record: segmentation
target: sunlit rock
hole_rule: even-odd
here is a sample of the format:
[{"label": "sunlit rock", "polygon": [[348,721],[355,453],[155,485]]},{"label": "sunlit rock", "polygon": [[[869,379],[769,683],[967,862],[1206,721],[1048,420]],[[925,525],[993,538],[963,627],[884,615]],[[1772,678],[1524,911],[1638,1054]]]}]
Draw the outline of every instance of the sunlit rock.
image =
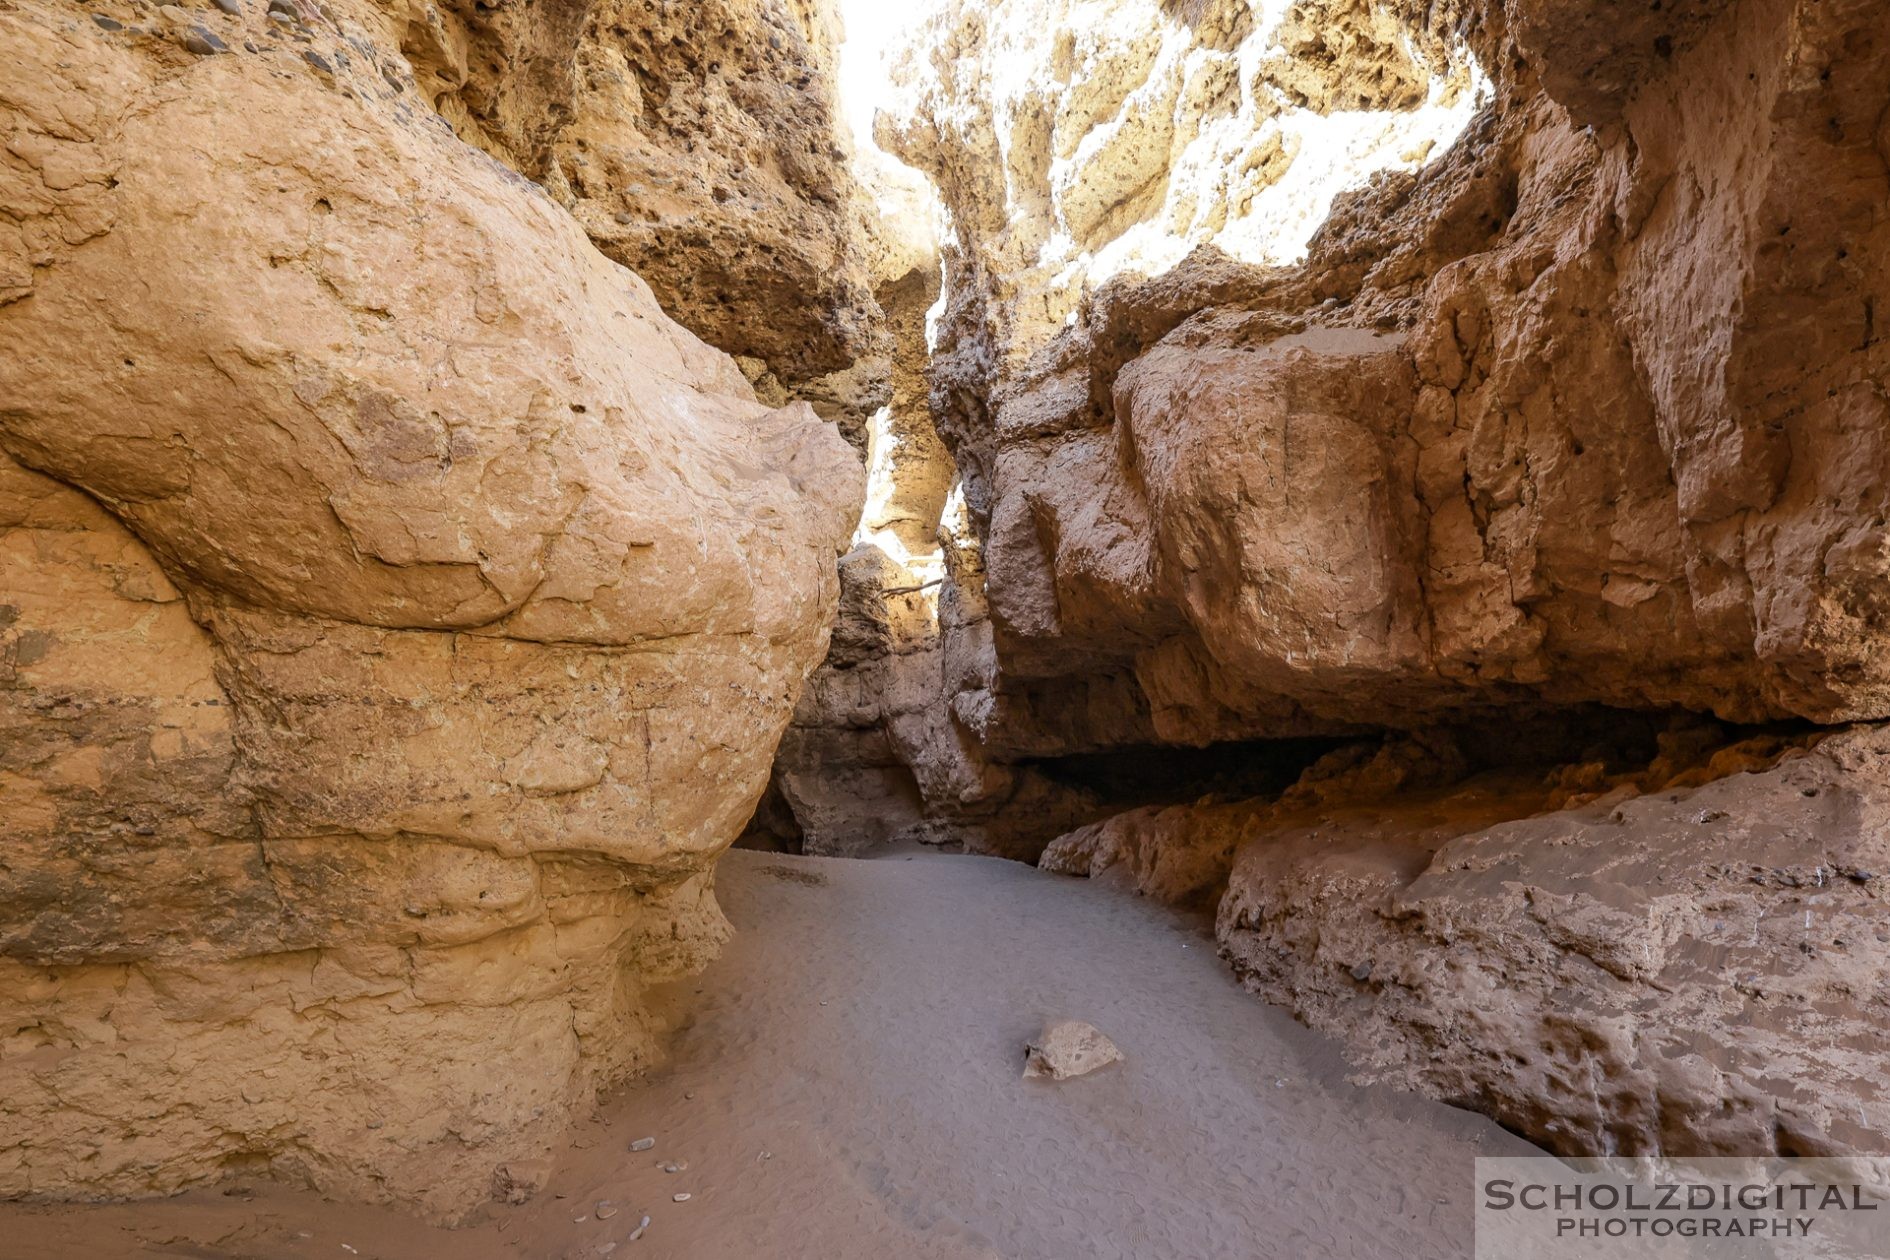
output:
[{"label": "sunlit rock", "polygon": [[1,1193],[43,1195],[165,1193],[243,1166],[454,1217],[530,1169],[603,1085],[651,1063],[656,1047],[643,987],[702,965],[725,933],[707,871],[750,814],[805,674],[821,659],[835,595],[833,562],[860,510],[857,459],[804,404],[762,405],[732,362],[666,317],[641,279],[604,257],[546,192],[466,144],[419,98],[382,9],[331,3],[291,48],[263,15],[208,17],[242,53],[202,56],[49,2],[0,12],[0,121],[9,290],[0,295],[0,621],[4,934]]}]

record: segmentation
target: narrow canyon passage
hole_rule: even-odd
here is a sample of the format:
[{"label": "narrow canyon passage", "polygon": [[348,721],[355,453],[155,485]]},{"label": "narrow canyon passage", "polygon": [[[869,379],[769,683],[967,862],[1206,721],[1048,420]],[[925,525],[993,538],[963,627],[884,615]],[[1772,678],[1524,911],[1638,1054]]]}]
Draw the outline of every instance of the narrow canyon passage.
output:
[{"label": "narrow canyon passage", "polygon": [[1076,1260],[1500,1255],[1478,1160],[1616,1158],[1662,1178],[1713,1158],[1842,1171],[1879,1202],[1890,1182],[1890,0],[0,0],[0,1260],[64,1256]]},{"label": "narrow canyon passage", "polygon": [[[718,961],[664,998],[679,1023],[670,1060],[648,1078],[607,1097],[560,1151],[547,1189],[523,1206],[490,1205],[461,1230],[434,1232],[390,1212],[347,1207],[254,1181],[162,1202],[91,1208],[0,1205],[0,1253],[68,1260],[114,1255],[322,1257],[416,1260],[432,1257],[904,1257],[933,1260],[1245,1256],[1265,1260],[1459,1256],[1470,1225],[1469,1160],[1535,1149],[1479,1117],[1386,1089],[1349,1086],[1337,1047],[1240,991],[1216,957],[1210,926],[1109,886],[1048,875],[1002,859],[897,854],[871,859],[810,858],[734,852],[718,868],[718,894],[738,932]],[[1061,1083],[1023,1078],[1021,1046],[1050,1016],[1092,1020],[1120,1045],[1124,1061],[1086,1078]],[[652,1223],[633,1246],[626,1240],[647,1213]]]}]

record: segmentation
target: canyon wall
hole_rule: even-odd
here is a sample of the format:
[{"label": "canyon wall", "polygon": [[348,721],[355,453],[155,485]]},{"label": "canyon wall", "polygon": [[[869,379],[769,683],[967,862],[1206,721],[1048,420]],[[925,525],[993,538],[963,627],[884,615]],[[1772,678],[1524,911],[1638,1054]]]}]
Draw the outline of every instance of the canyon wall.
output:
[{"label": "canyon wall", "polygon": [[1716,747],[1679,732],[1640,773],[1612,775],[1598,762],[1568,764],[1539,777],[1509,771],[1387,792],[1331,782],[1314,808],[1284,808],[1237,844],[1217,914],[1222,951],[1245,986],[1342,1040],[1362,1079],[1391,1083],[1483,1111],[1557,1152],[1582,1155],[1833,1156],[1876,1153],[1890,1120],[1883,1058],[1874,1051],[1890,1009],[1890,946],[1881,930],[1890,797],[1890,729],[1870,727],[1834,733],[1813,745],[1763,736]]},{"label": "canyon wall", "polygon": [[875,297],[876,265],[887,249],[876,212],[856,179],[846,130],[838,120],[834,83],[839,25],[831,0],[532,0],[496,5],[428,0],[379,0],[385,37],[397,44],[405,76],[461,137],[538,183],[577,219],[603,254],[638,272],[668,315],[735,359],[766,402],[809,401],[863,450],[865,417],[886,400],[890,347]]},{"label": "canyon wall", "polygon": [[[1880,897],[1885,669],[1890,349],[1881,309],[1890,274],[1890,12],[1880,0],[1756,0],[1619,10],[1556,2],[949,0],[912,37],[880,141],[931,177],[946,208],[944,303],[928,367],[932,416],[957,465],[965,517],[944,589],[934,703],[955,736],[910,748],[921,787],[968,763],[990,771],[972,793],[925,793],[926,815],[966,846],[1033,858],[1074,873],[1110,871],[1148,894],[1218,906],[1222,948],[1247,984],[1344,1040],[1363,1074],[1479,1106],[1559,1150],[1803,1153],[1875,1150],[1883,1080],[1860,1046],[1890,1013],[1890,959],[1870,922]],[[1297,769],[1336,744],[1285,797],[1071,775],[1110,757],[1241,754]],[[1022,778],[1051,783],[1059,809],[1009,794]]]},{"label": "canyon wall", "polygon": [[[709,158],[748,173],[740,205],[693,186],[637,212],[645,225],[694,218],[698,251],[716,252],[717,214],[758,216],[793,234],[805,266],[764,264],[808,326],[779,345],[730,344],[803,376],[847,365],[867,303],[828,255],[865,247],[821,173],[845,172],[804,69],[825,47],[774,8],[743,9],[718,66],[671,41],[631,79],[616,73],[648,14],[688,26],[681,7],[247,1],[192,8],[6,0],[0,13],[0,555],[0,1095],[0,1194],[39,1196],[158,1194],[237,1171],[266,1170],[352,1197],[410,1202],[441,1218],[542,1181],[545,1151],[601,1086],[649,1064],[657,1046],[644,987],[701,966],[727,932],[711,893],[711,865],[752,811],[805,676],[824,655],[841,551],[861,509],[859,459],[805,401],[761,402],[736,362],[669,318],[648,284],[593,244],[596,198],[559,177],[560,164],[639,160],[708,178]],[[772,127],[685,133],[657,104],[601,122],[659,77],[703,73],[765,96]],[[704,307],[671,297],[712,339],[724,331]],[[705,157],[686,167],[658,153],[676,145]],[[789,171],[767,157],[790,148],[806,157]]]},{"label": "canyon wall", "polygon": [[1887,1082],[1867,1047],[1890,1013],[1890,958],[1875,926],[1885,869],[1890,371],[1890,23],[1884,0],[1700,0],[1625,11],[1566,0],[945,0],[914,30],[877,140],[932,182],[944,231],[934,246],[919,197],[836,121],[837,21],[819,0],[218,0],[0,4],[0,827],[1,1195],[141,1195],[257,1169],[454,1218],[488,1196],[529,1194],[570,1115],[656,1053],[645,987],[701,965],[724,935],[710,867],[735,834],[830,854],[911,839],[1024,858],[1216,911],[1222,951],[1246,985],[1341,1039],[1362,1075],[1466,1103],[1564,1151],[1873,1151]]},{"label": "canyon wall", "polygon": [[[1884,545],[1884,346],[1874,312],[1890,252],[1876,5],[1733,5],[1712,24],[1669,18],[1661,58],[1612,79],[1616,48],[1531,42],[1563,24],[1530,8],[1478,10],[1454,29],[1403,27],[1396,5],[1294,5],[1272,26],[1245,4],[963,5],[950,6],[916,42],[914,104],[886,129],[903,156],[930,169],[952,214],[947,310],[930,372],[938,424],[957,457],[984,558],[999,677],[981,733],[987,747],[1219,740],[1426,723],[1452,712],[1589,702],[1702,709],[1734,721],[1877,718],[1887,711],[1875,592]],[[1307,23],[1343,46],[1319,72],[1380,88],[1379,99],[1322,98],[1285,68]],[[1032,699],[1107,690],[1115,711],[1058,728]],[[1302,247],[1296,221],[1267,214],[1274,194],[1328,218]],[[1465,130],[1444,154],[1415,141],[1425,119]],[[1250,171],[1239,195],[1221,187],[1263,150],[1283,155]],[[1100,220],[1082,199],[1133,188]],[[1813,169],[1829,195],[1804,197]]]}]

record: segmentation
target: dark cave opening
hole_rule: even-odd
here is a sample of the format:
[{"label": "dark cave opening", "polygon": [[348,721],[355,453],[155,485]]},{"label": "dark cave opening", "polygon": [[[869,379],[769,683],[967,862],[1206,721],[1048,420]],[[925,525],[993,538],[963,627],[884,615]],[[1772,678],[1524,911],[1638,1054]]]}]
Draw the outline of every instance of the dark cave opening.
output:
[{"label": "dark cave opening", "polygon": [[[1307,776],[1320,777],[1322,760],[1340,753],[1344,764],[1356,764],[1398,744],[1421,750],[1427,783],[1434,787],[1487,775],[1583,773],[1593,778],[1634,774],[1660,761],[1671,767],[1706,766],[1718,750],[1762,735],[1788,741],[1812,736],[1821,728],[1807,722],[1732,723],[1687,710],[1632,710],[1586,705],[1565,708],[1499,709],[1464,715],[1452,723],[1358,735],[1230,740],[1201,746],[1145,744],[1006,762],[1006,768],[1034,783],[1035,791],[978,811],[939,811],[927,807],[907,767],[879,767],[880,777],[895,776],[907,790],[902,811],[924,821],[889,830],[935,847],[965,848],[1031,861],[1044,845],[1066,830],[1144,807],[1276,799]],[[777,778],[771,780],[736,847],[786,853],[804,853],[803,828]],[[1045,799],[1066,803],[1062,809],[1043,809]]]},{"label": "dark cave opening", "polygon": [[1053,783],[1091,794],[1107,812],[1147,805],[1179,803],[1209,796],[1226,799],[1274,795],[1286,789],[1323,755],[1354,741],[1336,738],[1230,740],[1205,746],[1141,745],[1021,762],[1019,766],[1035,770]]}]

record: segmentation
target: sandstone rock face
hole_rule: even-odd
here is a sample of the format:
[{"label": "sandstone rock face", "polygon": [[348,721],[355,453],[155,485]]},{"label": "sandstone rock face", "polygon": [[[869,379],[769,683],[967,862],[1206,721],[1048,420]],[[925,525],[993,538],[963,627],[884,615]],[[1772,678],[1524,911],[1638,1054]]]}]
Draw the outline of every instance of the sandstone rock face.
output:
[{"label": "sandstone rock face", "polygon": [[430,101],[460,136],[542,185],[581,222],[597,247],[644,278],[669,316],[738,360],[769,401],[811,400],[862,446],[864,417],[883,401],[889,350],[873,291],[874,233],[871,210],[850,169],[847,138],[837,122],[834,77],[837,18],[830,0],[687,0],[518,0],[499,6],[442,0],[379,0],[387,39],[396,41],[417,97]]},{"label": "sandstone rock face", "polygon": [[840,562],[841,598],[828,658],[809,680],[775,761],[774,784],[788,813],[793,848],[808,854],[861,855],[894,839],[921,821],[925,808],[915,780],[894,747],[886,722],[889,692],[911,656],[936,651],[936,628],[917,578],[907,568],[869,542],[850,551]]},{"label": "sandstone rock face", "polygon": [[[1886,972],[1871,916],[1881,879],[1889,511],[1890,41],[1882,0],[1688,0],[1628,12],[1573,0],[944,0],[918,32],[880,141],[929,177],[943,202],[942,276],[924,235],[869,212],[833,102],[834,17],[823,0],[332,0],[198,7],[0,1],[0,866],[1,1194],[157,1193],[251,1167],[452,1217],[489,1193],[526,1194],[570,1112],[655,1053],[643,986],[699,964],[723,934],[708,870],[769,786],[767,820],[815,853],[912,838],[1029,858],[1218,910],[1222,947],[1247,984],[1344,1040],[1365,1074],[1480,1106],[1561,1150],[1869,1151],[1885,1083],[1870,1058]],[[1266,740],[1282,766],[1333,749],[1286,792],[1149,790],[1134,761]],[[1577,747],[1598,704],[1663,736],[1636,764]],[[1859,724],[1825,739],[1782,725],[1751,742],[1673,711],[1744,723]],[[1520,730],[1565,730],[1546,771]]]},{"label": "sandstone rock face", "polygon": [[1215,899],[1220,948],[1245,986],[1340,1040],[1362,1080],[1396,1085],[1483,1110],[1556,1151],[1579,1154],[1793,1155],[1870,1153],[1882,1128],[1883,1068],[1870,1046],[1890,1000],[1890,955],[1877,927],[1887,851],[1878,814],[1890,801],[1890,731],[1880,725],[1723,744],[1710,725],[1681,724],[1658,734],[1659,755],[1638,770],[1591,759],[1541,770],[1483,770],[1448,736],[1335,750],[1281,797],[1134,811],[1060,837],[1045,850],[1044,868],[1094,877],[1122,873],[1137,892],[1176,903]]},{"label": "sandstone rock face", "polygon": [[[1827,723],[1888,716],[1876,571],[1885,547],[1887,345],[1876,310],[1890,267],[1880,5],[1765,1],[1667,8],[1621,24],[1543,2],[1469,8],[1459,29],[1401,4],[1298,5],[1267,21],[1246,5],[946,5],[907,68],[913,99],[881,128],[890,144],[932,173],[951,214],[945,316],[931,367],[934,412],[958,462],[983,561],[993,649],[988,692],[953,699],[994,757],[1422,725],[1454,713],[1584,703],[1697,709],[1745,722],[1797,716]],[[1453,147],[1417,152],[1444,121],[1464,129]],[[1270,196],[1310,209],[1313,225],[1266,212]],[[1350,148],[1320,129],[1344,117]],[[1214,183],[1245,179],[1253,199]]]},{"label": "sandstone rock face", "polygon": [[960,461],[974,518],[989,525],[994,562],[1010,515],[1000,504],[1015,476],[998,467],[1003,456],[1095,424],[1095,391],[1074,354],[1036,371],[1032,358],[1086,324],[1091,291],[1112,277],[1160,274],[1198,247],[1258,265],[1296,262],[1336,195],[1377,169],[1413,167],[1440,137],[1460,129],[1479,99],[1474,62],[1445,37],[1398,21],[1386,5],[1303,3],[1265,14],[1242,0],[1175,5],[1149,0],[1043,0],[999,5],[957,0],[943,5],[915,36],[902,72],[909,93],[899,109],[881,117],[881,142],[933,178],[950,217],[946,242],[947,302],[930,371],[938,420]]},{"label": "sandstone rock face", "polygon": [[1136,892],[1179,905],[1217,896],[1223,891],[1236,847],[1250,828],[1270,811],[1258,800],[1169,806],[1148,806],[1123,812],[1069,831],[1048,843],[1037,864],[1050,872],[1096,878],[1118,870]]},{"label": "sandstone rock face", "polygon": [[1807,1155],[1875,1153],[1885,1126],[1885,1067],[1872,1047],[1890,1010],[1890,954],[1880,932],[1886,848],[1882,811],[1890,807],[1890,738],[1878,727],[1846,731],[1770,768],[1527,818],[1541,800],[1514,785],[1468,787],[1327,810],[1242,846],[1217,920],[1223,951],[1247,987],[1343,1039],[1362,1075],[1471,1105],[1561,1152],[1586,1154]]},{"label": "sandstone rock face", "polygon": [[[545,191],[461,142],[414,85],[415,7],[336,3],[280,17],[187,14],[232,52],[197,55],[173,15],[108,4],[101,22],[59,3],[23,2],[2,9],[0,300],[0,641],[5,923],[0,1194],[163,1193],[237,1168],[268,1168],[350,1196],[409,1201],[443,1217],[533,1178],[533,1161],[598,1086],[646,1064],[654,1050],[643,985],[701,964],[726,930],[710,896],[708,866],[750,813],[804,676],[823,655],[835,591],[832,563],[860,510],[858,461],[806,404],[762,405],[733,362],[669,320],[639,278],[601,255]],[[486,83],[495,128],[535,109]]]},{"label": "sandstone rock face", "polygon": [[[1249,985],[1344,1039],[1365,1074],[1478,1106],[1560,1150],[1707,1153],[1872,1151],[1883,1081],[1867,1055],[1887,973],[1874,928],[1881,730],[1865,724],[1809,748],[1681,747],[1686,721],[1635,771],[1563,747],[1547,772],[1503,738],[1527,723],[1684,711],[1738,724],[1890,720],[1882,575],[1890,490],[1890,352],[1880,307],[1890,280],[1890,32],[1881,1],[1748,0],[1635,8],[1540,0],[1456,4],[945,2],[915,40],[882,141],[933,178],[948,213],[944,308],[928,370],[934,419],[958,466],[967,526],[941,602],[985,614],[941,631],[955,670],[941,702],[973,765],[1037,773],[1103,752],[1408,732],[1335,752],[1285,795],[1182,793],[1066,831],[1042,855],[1050,869],[1117,876],[1151,896],[1217,903],[1223,947]],[[981,799],[992,819],[1028,814],[998,785]],[[1452,742],[1480,731],[1483,753],[1448,755]]]}]

